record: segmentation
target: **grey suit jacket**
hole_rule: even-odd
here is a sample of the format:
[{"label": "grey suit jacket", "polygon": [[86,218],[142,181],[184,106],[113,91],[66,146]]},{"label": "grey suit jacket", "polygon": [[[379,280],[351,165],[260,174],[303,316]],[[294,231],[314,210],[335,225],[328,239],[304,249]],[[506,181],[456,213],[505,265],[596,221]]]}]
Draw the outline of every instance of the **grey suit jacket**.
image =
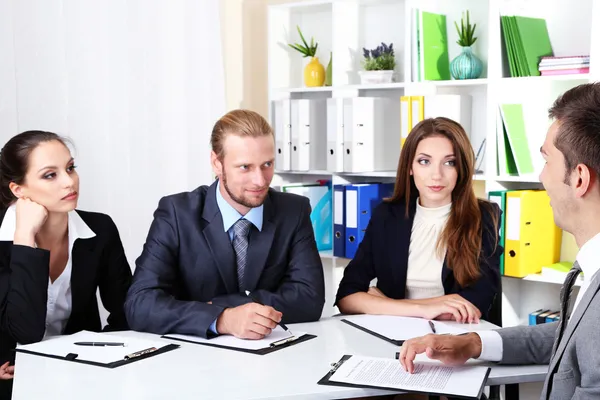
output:
[{"label": "grey suit jacket", "polygon": [[[168,196],[161,199],[141,255],[136,261],[136,270],[125,304],[125,313],[132,329],[160,334],[171,333],[189,334],[206,337],[211,324],[225,308],[238,306],[253,301],[238,289],[235,254],[228,233],[224,231],[222,216],[216,202],[216,182],[210,186],[202,186],[193,191]],[[306,197],[270,190],[264,205],[262,232],[252,228],[249,236],[248,259],[245,272],[245,281],[255,300],[281,311],[285,323],[314,321],[319,319],[325,302],[324,275],[310,220],[311,207]]]},{"label": "grey suit jacket", "polygon": [[545,400],[586,399],[600,399],[600,283],[599,274],[596,274],[571,317],[555,354],[551,355],[558,322],[533,326],[508,328],[497,331],[502,336],[503,350],[503,358],[500,363],[509,364],[549,364],[549,372],[545,382],[541,398]]}]

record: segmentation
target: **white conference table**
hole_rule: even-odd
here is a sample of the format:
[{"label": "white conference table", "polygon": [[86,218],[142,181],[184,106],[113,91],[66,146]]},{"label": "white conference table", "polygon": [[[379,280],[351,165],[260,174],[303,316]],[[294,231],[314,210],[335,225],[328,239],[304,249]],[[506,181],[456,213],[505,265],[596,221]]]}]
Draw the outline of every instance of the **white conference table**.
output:
[{"label": "white conference table", "polygon": [[[76,400],[117,399],[195,399],[342,399],[398,393],[391,391],[328,386],[316,384],[344,354],[366,355],[380,357],[394,357],[398,347],[339,321],[342,317],[331,317],[316,322],[289,325],[290,330],[315,334],[317,338],[285,348],[263,356],[178,341],[169,341],[182,345],[178,349],[116,368],[112,369],[21,353],[17,353],[13,400],[47,399]],[[499,366],[491,364],[492,368],[486,385],[496,385],[544,381],[548,366]],[[482,321],[479,325],[470,325],[471,330],[492,329],[494,325]],[[156,337],[150,334],[128,331],[115,334]],[[471,360],[475,365],[483,362]]]}]

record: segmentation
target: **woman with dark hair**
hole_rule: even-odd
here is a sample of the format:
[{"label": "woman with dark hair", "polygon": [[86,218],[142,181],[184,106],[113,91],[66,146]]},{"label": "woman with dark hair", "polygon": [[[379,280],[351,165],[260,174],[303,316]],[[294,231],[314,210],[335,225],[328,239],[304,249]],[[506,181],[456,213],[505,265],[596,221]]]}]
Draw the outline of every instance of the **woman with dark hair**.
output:
[{"label": "woman with dark hair", "polygon": [[0,384],[0,398],[10,398],[13,367],[7,364],[14,363],[14,349],[17,343],[24,344],[36,342],[50,336],[73,333],[81,330],[102,331],[96,295],[98,288],[104,306],[110,314],[105,330],[128,330],[123,307],[132,276],[117,229],[111,218],[107,215],[76,210],[79,193],[79,179],[72,155],[64,140],[54,133],[41,131],[26,131],[10,139],[0,151],[0,309],[0,365],[2,369]]},{"label": "woman with dark hair", "polygon": [[[469,322],[478,322],[480,318],[486,318],[499,287],[499,262],[503,249],[498,243],[498,223],[500,211],[497,205],[476,198],[473,189],[474,156],[471,144],[462,126],[449,119],[441,117],[422,121],[410,132],[401,151],[393,195],[375,209],[356,255],[346,268],[337,293],[336,303],[342,313],[383,314]],[[373,278],[377,278],[377,287],[368,287]]]}]

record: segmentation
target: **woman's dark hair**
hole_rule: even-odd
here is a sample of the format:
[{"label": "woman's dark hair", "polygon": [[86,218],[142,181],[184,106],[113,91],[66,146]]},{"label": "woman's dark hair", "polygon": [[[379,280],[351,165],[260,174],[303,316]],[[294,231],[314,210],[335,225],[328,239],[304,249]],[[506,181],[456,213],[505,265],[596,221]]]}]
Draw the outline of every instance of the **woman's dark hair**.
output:
[{"label": "woman's dark hair", "polygon": [[11,138],[4,146],[0,152],[0,204],[3,208],[7,208],[16,198],[9,187],[9,183],[13,182],[20,185],[24,183],[25,178],[29,165],[29,156],[36,147],[43,142],[58,141],[67,147],[67,140],[63,138],[55,133],[43,131],[32,130],[23,132]]}]

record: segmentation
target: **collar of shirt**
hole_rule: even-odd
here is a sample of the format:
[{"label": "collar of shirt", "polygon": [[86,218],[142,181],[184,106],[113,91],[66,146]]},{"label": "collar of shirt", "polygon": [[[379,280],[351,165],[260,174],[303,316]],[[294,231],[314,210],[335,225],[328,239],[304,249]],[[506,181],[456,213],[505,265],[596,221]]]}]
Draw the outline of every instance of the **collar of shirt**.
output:
[{"label": "collar of shirt", "polygon": [[243,216],[228,203],[223,197],[220,192],[220,181],[217,181],[216,194],[217,204],[221,214],[225,232],[228,232],[235,222],[243,217],[249,221],[260,231],[262,230],[263,218],[263,205],[255,208],[251,208],[249,212],[244,216]]},{"label": "collar of shirt", "polygon": [[[85,239],[95,237],[95,234],[83,220],[75,210],[68,213],[68,233],[70,248],[71,248],[76,239]],[[12,204],[7,210],[4,218],[0,227],[0,241],[13,241],[16,227],[16,205]]]},{"label": "collar of shirt", "polygon": [[600,233],[598,233],[583,245],[578,253],[576,258],[581,268],[584,275],[584,281],[590,281],[600,268],[600,263],[597,261],[600,260]]}]

